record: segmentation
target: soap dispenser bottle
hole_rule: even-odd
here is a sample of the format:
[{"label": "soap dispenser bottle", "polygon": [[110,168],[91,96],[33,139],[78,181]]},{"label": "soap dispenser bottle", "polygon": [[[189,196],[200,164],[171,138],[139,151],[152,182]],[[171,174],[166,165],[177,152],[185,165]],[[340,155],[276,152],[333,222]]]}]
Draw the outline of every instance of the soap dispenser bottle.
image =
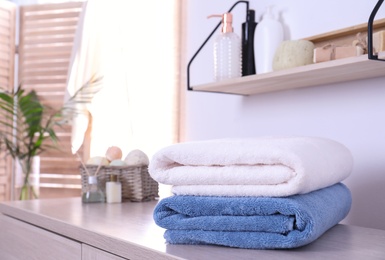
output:
[{"label": "soap dispenser bottle", "polygon": [[255,35],[255,46],[254,48],[256,64],[256,70],[257,74],[269,72],[273,71],[272,66],[274,57],[276,50],[282,42],[284,37],[283,28],[282,24],[276,19],[272,13],[272,5],[267,10],[262,19],[256,28]]},{"label": "soap dispenser bottle", "polygon": [[238,35],[234,31],[232,25],[232,20],[233,18],[231,13],[226,13],[222,15],[212,15],[207,18],[216,17],[222,17],[222,24],[221,33],[217,35],[214,41],[214,80],[217,81],[234,78],[241,77],[242,71],[241,41]]},{"label": "soap dispenser bottle", "polygon": [[254,45],[255,31],[257,24],[255,21],[255,10],[249,9],[247,13],[246,20],[242,25],[242,76],[244,76],[256,74],[255,62]]}]

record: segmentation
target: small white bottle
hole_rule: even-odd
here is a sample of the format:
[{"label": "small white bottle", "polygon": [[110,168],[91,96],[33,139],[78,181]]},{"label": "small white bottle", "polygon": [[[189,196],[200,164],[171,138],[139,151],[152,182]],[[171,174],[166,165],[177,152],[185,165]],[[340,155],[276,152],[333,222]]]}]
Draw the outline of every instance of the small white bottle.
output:
[{"label": "small white bottle", "polygon": [[106,202],[109,203],[121,203],[122,199],[122,188],[121,184],[118,179],[118,175],[114,174],[110,174],[109,179],[106,183]]},{"label": "small white bottle", "polygon": [[222,17],[222,26],[221,33],[215,38],[214,43],[214,80],[217,81],[234,78],[241,77],[242,73],[241,38],[233,31],[232,22],[232,13],[226,13],[222,15],[212,15],[208,18],[215,17]]},{"label": "small white bottle", "polygon": [[272,65],[275,53],[277,49],[282,42],[284,38],[284,33],[282,24],[273,16],[272,11],[272,5],[267,10],[262,19],[258,24],[255,32],[254,47],[256,66],[256,70],[257,74],[265,73],[273,71]]}]

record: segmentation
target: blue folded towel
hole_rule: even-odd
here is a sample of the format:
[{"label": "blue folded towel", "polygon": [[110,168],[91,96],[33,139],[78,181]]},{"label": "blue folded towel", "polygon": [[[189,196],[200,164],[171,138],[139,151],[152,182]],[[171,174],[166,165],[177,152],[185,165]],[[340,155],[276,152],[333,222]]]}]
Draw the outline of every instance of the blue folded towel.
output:
[{"label": "blue folded towel", "polygon": [[351,207],[351,195],[349,189],[341,183],[309,193],[287,197],[228,197],[194,196],[172,196],[161,200],[154,209],[154,219],[157,225],[166,229],[164,236],[167,242],[171,244],[209,244],[252,249],[266,249],[293,248],[305,245],[315,240],[325,232],[346,217]]}]

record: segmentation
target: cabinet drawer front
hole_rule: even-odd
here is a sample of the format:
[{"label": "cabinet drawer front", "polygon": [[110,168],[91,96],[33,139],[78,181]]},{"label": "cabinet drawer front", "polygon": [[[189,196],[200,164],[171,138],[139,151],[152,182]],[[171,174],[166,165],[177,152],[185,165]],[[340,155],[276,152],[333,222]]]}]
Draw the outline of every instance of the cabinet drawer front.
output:
[{"label": "cabinet drawer front", "polygon": [[127,258],[122,258],[120,257],[101,250],[94,247],[90,246],[86,244],[83,244],[82,247],[83,248],[82,253],[83,254],[82,257],[83,260],[123,260]]},{"label": "cabinet drawer front", "polygon": [[47,231],[4,215],[0,215],[0,250],[2,259],[37,259],[41,260],[45,259],[66,260],[72,260],[81,259],[81,244],[53,233]]}]

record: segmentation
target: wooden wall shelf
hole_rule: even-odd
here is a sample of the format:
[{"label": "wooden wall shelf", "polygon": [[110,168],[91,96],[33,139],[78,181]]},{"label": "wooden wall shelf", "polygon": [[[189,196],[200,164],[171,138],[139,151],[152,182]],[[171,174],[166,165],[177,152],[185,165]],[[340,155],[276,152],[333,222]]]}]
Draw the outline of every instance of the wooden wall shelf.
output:
[{"label": "wooden wall shelf", "polygon": [[[256,75],[247,76],[228,80],[200,85],[191,87],[194,91],[217,92],[223,93],[245,95],[251,95],[284,90],[343,82],[385,76],[385,62],[369,60],[367,55],[360,56],[307,65],[299,67],[278,71]],[[306,39],[313,41],[316,47],[333,42],[341,45],[351,43],[359,32],[363,38],[367,36],[367,23],[359,25],[338,30],[308,38]],[[385,30],[385,19],[376,20],[373,26],[375,32],[381,30]],[[379,58],[385,58],[385,51],[378,54]]]},{"label": "wooden wall shelf", "polygon": [[[275,72],[254,75],[207,84],[192,87],[194,91],[218,92],[232,94],[247,95],[251,95],[277,91],[287,90],[297,88],[321,85],[364,79],[385,76],[385,62],[376,61],[368,59],[366,54],[361,56],[348,58],[313,64]],[[379,57],[385,58],[385,52],[380,52]]]}]

